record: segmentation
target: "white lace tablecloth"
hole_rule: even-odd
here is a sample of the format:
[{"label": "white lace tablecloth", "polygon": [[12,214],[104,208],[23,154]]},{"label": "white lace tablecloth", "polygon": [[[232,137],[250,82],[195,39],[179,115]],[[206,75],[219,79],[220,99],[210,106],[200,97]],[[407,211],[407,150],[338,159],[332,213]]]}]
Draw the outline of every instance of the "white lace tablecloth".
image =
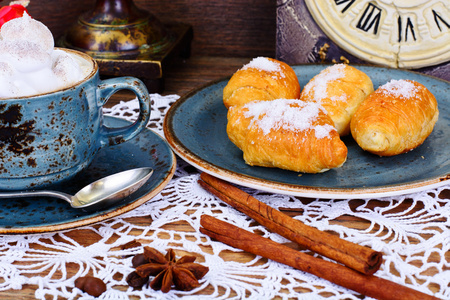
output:
[{"label": "white lace tablecloth", "polygon": [[[150,201],[136,209],[118,217],[89,226],[61,232],[27,235],[0,236],[0,291],[11,290],[19,290],[25,285],[33,285],[36,299],[92,299],[89,295],[74,287],[75,278],[89,274],[101,278],[107,285],[107,290],[98,299],[128,299],[131,295],[138,299],[200,299],[204,298],[265,299],[279,298],[284,299],[361,299],[361,295],[314,276],[281,264],[252,256],[245,256],[247,260],[233,261],[218,255],[223,250],[238,253],[242,252],[198,233],[200,215],[209,214],[251,231],[257,231],[275,241],[283,243],[288,241],[255,224],[251,219],[222,203],[203,190],[197,183],[199,172],[178,158],[178,167],[173,179],[162,192]],[[450,199],[440,196],[442,191],[450,189],[448,185],[440,188],[409,195],[381,199],[380,205],[370,205],[372,200],[358,200],[358,205],[350,205],[352,200],[334,200],[304,199],[285,195],[262,193],[249,189],[245,190],[272,207],[294,208],[303,212],[296,218],[319,229],[334,232],[348,240],[384,253],[384,262],[381,268],[375,275],[430,294],[432,288],[437,291],[434,296],[450,300]],[[141,290],[134,290],[126,285],[125,277],[133,270],[131,266],[131,254],[142,253],[142,249],[121,250],[120,246],[135,239],[164,253],[169,248],[174,248],[177,253],[195,252],[200,258],[199,262],[210,268],[197,289],[189,292],[172,291],[167,294],[145,287]],[[162,122],[167,109],[178,97],[152,94],[153,105],[150,128],[162,135]],[[121,102],[111,109],[105,109],[105,113],[132,120],[136,118],[137,101]],[[99,239],[89,244],[72,239],[70,234],[75,230],[83,230],[98,235]],[[365,228],[348,228],[336,219],[345,216],[350,216],[360,219]],[[190,224],[191,230],[183,231],[175,230],[171,224],[180,223]],[[408,211],[396,209],[402,201],[408,203]],[[143,218],[149,220],[147,225],[132,220]],[[69,264],[76,272],[67,272]]]}]

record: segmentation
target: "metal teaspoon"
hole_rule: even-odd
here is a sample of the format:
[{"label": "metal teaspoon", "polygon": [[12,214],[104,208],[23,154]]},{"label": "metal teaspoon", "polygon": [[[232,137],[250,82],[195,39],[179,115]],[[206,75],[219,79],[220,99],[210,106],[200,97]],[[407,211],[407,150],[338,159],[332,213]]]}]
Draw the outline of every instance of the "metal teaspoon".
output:
[{"label": "metal teaspoon", "polygon": [[65,200],[74,208],[86,208],[90,209],[108,206],[130,195],[136,191],[149,179],[153,172],[153,169],[148,167],[143,167],[120,172],[100,179],[84,187],[73,196],[63,192],[46,190],[27,191],[15,192],[0,192],[0,198],[9,198],[32,197],[40,196],[53,197]]}]

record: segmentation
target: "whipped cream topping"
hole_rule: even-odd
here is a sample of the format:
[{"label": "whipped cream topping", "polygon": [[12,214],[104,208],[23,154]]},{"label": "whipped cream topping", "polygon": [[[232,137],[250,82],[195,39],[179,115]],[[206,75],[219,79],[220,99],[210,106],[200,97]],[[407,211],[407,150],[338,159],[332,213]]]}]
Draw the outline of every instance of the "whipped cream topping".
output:
[{"label": "whipped cream topping", "polygon": [[54,40],[51,32],[45,25],[38,21],[33,19],[26,12],[23,17],[14,19],[7,22],[1,27],[0,34],[0,98],[9,98],[26,96],[30,96],[53,91],[70,86],[83,79],[89,74],[91,67],[88,62],[81,62],[76,58],[65,52],[54,48]]}]

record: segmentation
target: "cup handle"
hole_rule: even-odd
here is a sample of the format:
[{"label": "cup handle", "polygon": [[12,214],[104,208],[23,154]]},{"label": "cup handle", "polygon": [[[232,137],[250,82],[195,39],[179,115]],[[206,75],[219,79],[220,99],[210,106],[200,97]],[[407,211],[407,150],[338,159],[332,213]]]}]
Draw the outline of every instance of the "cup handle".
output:
[{"label": "cup handle", "polygon": [[99,105],[101,108],[116,91],[125,89],[130,90],[135,93],[139,102],[139,110],[140,108],[138,119],[132,124],[126,127],[112,128],[102,125],[100,139],[101,147],[108,145],[114,145],[122,143],[134,137],[145,128],[150,118],[150,98],[145,84],[140,80],[134,77],[120,77],[103,80],[101,81],[97,88]]}]

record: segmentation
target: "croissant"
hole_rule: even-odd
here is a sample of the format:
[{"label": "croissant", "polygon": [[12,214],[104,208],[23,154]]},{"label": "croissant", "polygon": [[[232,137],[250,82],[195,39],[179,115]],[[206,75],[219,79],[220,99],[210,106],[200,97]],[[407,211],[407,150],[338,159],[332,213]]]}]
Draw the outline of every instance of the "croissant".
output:
[{"label": "croissant", "polygon": [[351,132],[353,137],[362,149],[381,156],[390,156],[400,154],[411,150],[422,144],[432,131],[437,120],[439,114],[437,101],[431,92],[424,86],[417,82],[409,80],[393,80],[381,86],[363,102],[356,112],[351,122]]},{"label": "croissant", "polygon": [[331,119],[321,106],[314,102],[309,103],[296,100],[277,99],[270,101],[254,101],[249,103],[232,106],[228,111],[227,133],[230,140],[243,151],[243,157],[246,163],[252,166],[275,167],[305,173],[317,173],[339,167],[346,161],[347,149],[345,145],[340,139]]},{"label": "croissant", "polygon": [[245,65],[235,73],[233,74],[223,91],[223,99],[224,105],[228,108],[234,105],[246,103],[255,100],[272,100],[281,98],[298,99],[300,95],[300,85],[297,77],[293,69],[288,65],[280,61],[274,59],[262,57],[254,58],[250,63]]},{"label": "croissant", "polygon": [[304,101],[313,101],[321,104],[329,114],[334,123],[338,133],[342,136],[350,134],[350,122],[354,113],[363,100],[374,90],[371,79],[363,72],[351,66],[343,64],[336,64],[323,70],[309,81],[305,86],[301,94],[300,99]]}]

